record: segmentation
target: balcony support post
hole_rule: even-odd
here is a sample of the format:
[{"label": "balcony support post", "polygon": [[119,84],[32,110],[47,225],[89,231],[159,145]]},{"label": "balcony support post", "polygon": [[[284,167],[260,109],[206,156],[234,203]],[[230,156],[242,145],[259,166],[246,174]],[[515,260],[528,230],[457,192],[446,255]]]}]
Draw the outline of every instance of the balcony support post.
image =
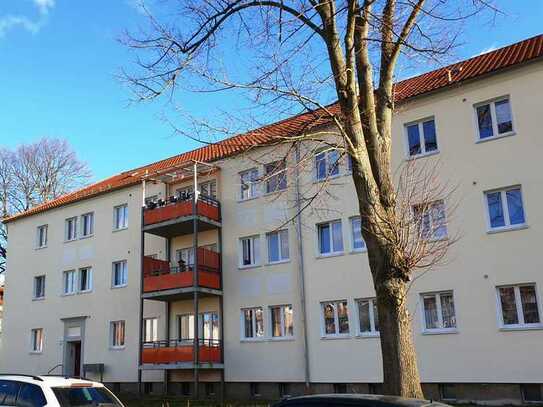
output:
[{"label": "balcony support post", "polygon": [[[144,219],[144,206],[141,209],[141,233],[140,240],[141,238],[140,249],[140,261],[141,265],[140,272],[140,293],[139,298],[140,302],[139,313],[139,341],[138,364],[138,388],[139,396],[141,397],[143,393],[142,384],[142,371],[141,367],[142,365],[143,343],[143,332],[144,322],[143,318],[144,306],[143,292],[144,288],[144,264],[145,242],[145,232],[143,231]],[[145,193],[145,181],[143,181],[143,193]]]},{"label": "balcony support post", "polygon": [[199,339],[200,335],[199,330],[199,295],[198,291],[199,281],[198,252],[198,196],[197,163],[194,163],[193,175],[194,181],[192,205],[193,221],[193,272],[193,284],[195,289],[193,294],[194,322],[194,344],[193,348],[194,358],[194,396],[197,401],[199,398]]},{"label": "balcony support post", "polygon": [[[167,345],[170,346],[170,325],[171,309],[170,302],[166,300],[165,305],[165,313],[166,317],[165,324],[165,340],[167,341]],[[169,372],[168,370],[164,370],[164,376],[163,391],[164,395],[168,395],[169,391]],[[169,240],[168,238],[168,244],[169,242],[170,238]]]}]

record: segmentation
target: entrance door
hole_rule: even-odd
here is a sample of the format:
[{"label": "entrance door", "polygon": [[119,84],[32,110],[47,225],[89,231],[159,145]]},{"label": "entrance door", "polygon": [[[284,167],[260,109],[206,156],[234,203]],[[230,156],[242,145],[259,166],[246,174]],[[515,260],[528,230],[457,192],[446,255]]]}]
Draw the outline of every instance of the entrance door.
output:
[{"label": "entrance door", "polygon": [[67,343],[68,347],[67,364],[66,368],[68,376],[73,376],[77,377],[81,376],[81,341],[71,341]]}]

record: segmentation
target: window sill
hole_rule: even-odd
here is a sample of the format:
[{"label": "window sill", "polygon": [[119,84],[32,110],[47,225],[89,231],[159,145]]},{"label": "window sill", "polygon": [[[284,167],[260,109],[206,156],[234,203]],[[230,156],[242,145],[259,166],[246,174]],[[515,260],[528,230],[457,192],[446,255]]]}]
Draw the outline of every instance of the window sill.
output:
[{"label": "window sill", "polygon": [[350,254],[354,254],[367,253],[367,248],[362,248],[364,249],[353,249],[348,253]]},{"label": "window sill", "polygon": [[257,196],[251,197],[244,199],[240,199],[236,202],[241,203],[254,200],[259,198],[260,197],[258,194]]},{"label": "window sill", "polygon": [[112,284],[111,289],[119,289],[127,287],[127,284],[122,284],[124,285],[113,285]]},{"label": "window sill", "polygon": [[475,143],[478,144],[479,144],[495,140],[509,137],[514,136],[516,135],[516,131],[512,131],[507,133],[506,133],[495,136],[484,138],[483,139],[479,138],[477,139]]},{"label": "window sill", "polygon": [[[327,176],[326,177],[322,179],[314,178],[313,183],[316,184],[329,181],[338,178],[342,177],[345,174],[341,174],[341,172],[338,173],[338,174]],[[347,175],[346,173],[345,175]]]},{"label": "window sill", "polygon": [[266,192],[261,196],[265,197],[269,197],[275,195],[281,194],[286,192],[288,188],[288,184],[286,188],[273,191],[269,192]]},{"label": "window sill", "polygon": [[502,326],[498,329],[503,332],[510,331],[524,331],[539,330],[543,330],[543,324],[533,324],[531,325],[524,325],[506,326]]},{"label": "window sill", "polygon": [[343,252],[338,252],[327,254],[319,254],[315,257],[318,259],[324,259],[332,257],[342,256],[346,253],[342,251]]},{"label": "window sill", "polygon": [[80,291],[76,294],[88,294],[93,292],[93,290],[91,289],[89,290]]},{"label": "window sill", "polygon": [[243,343],[262,343],[267,341],[267,338],[261,337],[263,338],[244,338],[240,339],[240,342]]},{"label": "window sill", "polygon": [[284,259],[286,260],[281,260],[277,261],[269,262],[266,263],[266,266],[270,266],[282,264],[288,263],[292,260],[288,259]]},{"label": "window sill", "polygon": [[269,338],[269,341],[272,342],[288,342],[295,341],[295,337],[293,336],[285,336],[283,337],[273,337]]},{"label": "window sill", "polygon": [[262,266],[260,265],[246,265],[244,266],[238,266],[238,270],[245,270],[259,268]]},{"label": "window sill", "polygon": [[65,244],[77,241],[79,239],[75,238],[70,240],[65,240],[64,242]]},{"label": "window sill", "polygon": [[82,236],[78,239],[81,240],[82,240],[94,237],[94,234],[91,234],[89,235]]},{"label": "window sill", "polygon": [[45,299],[44,295],[43,297],[34,297],[33,296],[32,301],[41,301],[45,300]]},{"label": "window sill", "polygon": [[435,155],[437,155],[441,152],[438,150],[433,150],[435,151],[421,153],[416,155],[406,157],[406,161],[417,160],[415,159],[423,158]]},{"label": "window sill", "polygon": [[42,246],[36,247],[35,248],[36,251],[44,249],[48,248],[47,247],[47,245]]},{"label": "window sill", "polygon": [[127,347],[125,346],[110,346],[109,349],[111,351],[121,351],[125,349]]},{"label": "window sill", "polygon": [[353,337],[349,334],[337,334],[335,335],[321,335],[321,340],[335,340],[350,339]]},{"label": "window sill", "polygon": [[76,292],[71,292],[69,293],[62,293],[61,296],[64,297],[68,297],[76,295]]},{"label": "window sill", "polygon": [[43,351],[30,351],[29,354],[32,355],[42,355],[43,353]]},{"label": "window sill", "polygon": [[356,335],[356,338],[359,339],[379,338],[380,338],[380,333],[378,332],[374,332],[372,333],[361,333]]},{"label": "window sill", "polygon": [[113,228],[112,231],[113,233],[123,231],[128,229],[128,226],[120,228]]},{"label": "window sill", "polygon": [[454,329],[433,329],[423,330],[422,333],[424,335],[439,335],[454,334],[458,334],[459,332],[456,328]]},{"label": "window sill", "polygon": [[513,225],[502,227],[487,230],[487,234],[495,234],[499,233],[525,229],[529,228],[529,224],[524,223],[524,224]]}]

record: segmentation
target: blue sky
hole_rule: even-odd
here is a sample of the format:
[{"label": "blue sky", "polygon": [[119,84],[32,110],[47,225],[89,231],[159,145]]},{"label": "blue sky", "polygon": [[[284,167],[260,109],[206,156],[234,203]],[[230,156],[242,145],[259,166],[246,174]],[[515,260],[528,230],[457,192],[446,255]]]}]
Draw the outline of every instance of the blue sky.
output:
[{"label": "blue sky", "polygon": [[[131,64],[132,56],[117,40],[125,29],[132,30],[144,23],[143,17],[134,5],[136,0],[0,0],[0,75],[2,86],[2,110],[0,114],[0,146],[13,147],[20,143],[33,141],[43,136],[67,138],[80,157],[88,162],[97,180],[121,171],[174,155],[197,146],[195,142],[173,134],[169,126],[161,119],[165,106],[164,102],[134,105],[129,103],[130,92],[114,77],[120,68]],[[466,29],[462,40],[465,45],[455,51],[459,58],[467,57],[542,33],[543,2],[538,0],[503,0],[500,7],[507,15],[498,17],[492,25],[475,21]],[[216,96],[211,99],[195,94],[181,94],[180,98],[193,114],[202,117],[213,114],[218,110],[240,111],[245,101],[233,94]]]}]

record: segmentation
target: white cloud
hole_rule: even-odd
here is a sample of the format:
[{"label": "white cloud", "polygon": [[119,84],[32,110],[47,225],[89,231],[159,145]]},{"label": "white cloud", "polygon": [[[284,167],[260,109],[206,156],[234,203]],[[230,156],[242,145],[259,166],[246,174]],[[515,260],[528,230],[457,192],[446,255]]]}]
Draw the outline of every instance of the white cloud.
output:
[{"label": "white cloud", "polygon": [[9,30],[19,27],[33,34],[38,33],[45,24],[46,22],[49,11],[55,6],[55,0],[31,0],[37,9],[40,17],[36,20],[33,20],[26,16],[20,15],[9,15],[0,16],[0,38],[4,37]]},{"label": "white cloud", "polygon": [[48,14],[49,10],[53,8],[55,5],[55,0],[33,0],[33,1],[35,5],[38,9],[40,13],[40,14],[44,15]]}]

